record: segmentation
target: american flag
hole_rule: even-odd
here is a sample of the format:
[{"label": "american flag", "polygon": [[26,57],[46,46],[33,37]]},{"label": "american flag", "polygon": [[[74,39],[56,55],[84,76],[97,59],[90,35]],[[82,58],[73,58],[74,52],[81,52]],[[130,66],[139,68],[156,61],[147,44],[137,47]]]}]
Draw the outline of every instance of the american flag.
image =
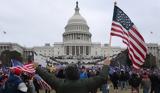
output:
[{"label": "american flag", "polygon": [[111,36],[116,36],[121,37],[124,44],[126,44],[129,52],[128,52],[129,57],[131,60],[133,64],[133,67],[137,69],[139,69],[144,63],[146,56],[147,51],[147,47],[142,36],[138,31],[136,27],[132,21],[130,19],[120,8],[115,5],[114,9],[112,25],[111,30]]},{"label": "american flag", "polygon": [[34,78],[37,82],[41,89],[50,90],[52,89],[50,85],[49,85],[37,74],[35,74]]},{"label": "american flag", "polygon": [[32,73],[30,74],[35,73],[34,64],[32,63],[27,64],[23,64],[19,61],[14,59],[11,59],[11,63],[12,65],[11,69],[12,69],[16,68],[21,70],[22,71],[29,73]]}]

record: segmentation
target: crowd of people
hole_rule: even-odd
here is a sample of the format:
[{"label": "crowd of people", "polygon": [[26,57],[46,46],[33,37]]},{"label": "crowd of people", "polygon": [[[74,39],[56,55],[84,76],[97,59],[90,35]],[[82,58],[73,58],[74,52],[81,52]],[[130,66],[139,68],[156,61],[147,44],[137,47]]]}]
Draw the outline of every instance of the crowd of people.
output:
[{"label": "crowd of people", "polygon": [[[37,74],[36,74],[35,70],[36,66],[35,65],[37,64],[33,63],[35,62],[29,61],[24,64],[22,64],[19,60],[13,59],[12,58],[11,65],[10,67],[7,67],[1,63],[1,60],[0,63],[0,93],[39,93],[39,89],[41,89],[45,90],[45,93],[49,93],[48,91],[52,90],[51,89],[51,87]],[[44,69],[45,71],[45,68]]]},{"label": "crowd of people", "polygon": [[115,67],[114,70],[112,67],[110,71],[110,80],[112,81],[113,87],[116,92],[117,93],[118,93],[118,89],[120,88],[121,90],[131,88],[131,92],[134,93],[140,93],[140,89],[144,90],[143,91],[143,93],[160,93],[160,75],[159,71],[160,71],[159,69],[142,69],[138,70],[134,69],[127,69],[123,68],[123,69]]},{"label": "crowd of people", "polygon": [[[109,93],[110,87],[113,86],[114,90],[115,93],[116,93],[120,92],[117,90],[122,90],[131,89],[131,92],[134,93],[140,93],[140,89],[143,90],[143,93],[160,93],[160,70],[156,68],[157,69],[151,69],[143,68],[138,70],[129,68],[130,67],[120,66],[121,67],[114,66],[110,66],[109,69],[109,80],[108,80],[101,86],[98,87],[101,89],[102,93]],[[101,71],[101,67],[94,65],[96,66],[90,67],[86,67],[82,65],[83,66],[79,66],[79,71],[80,79],[84,79],[97,76]],[[55,72],[56,77],[64,79],[65,77],[65,66],[63,67],[61,67],[57,70]],[[97,93],[97,89],[96,89],[91,92],[92,93]],[[110,81],[111,81],[111,83],[107,83]]]},{"label": "crowd of people", "polygon": [[[4,67],[0,62],[0,93],[39,93],[39,90],[44,89],[46,93],[51,93],[51,88],[55,90],[56,92],[57,93],[96,93],[99,89],[104,93],[109,93],[113,85],[114,93],[119,93],[120,89],[121,90],[131,89],[131,93],[140,93],[140,89],[142,89],[144,93],[160,93],[160,70],[158,69],[143,69],[137,70],[126,67],[119,67],[109,66],[110,63],[104,61],[103,65],[102,66],[98,66],[96,65],[91,67],[87,67],[83,65],[70,64],[67,66],[62,66],[56,65],[58,66],[53,66],[52,71],[49,68],[43,67],[40,64],[36,69],[36,73],[33,74],[20,71],[19,69],[12,69]],[[49,86],[47,89],[41,87],[40,86],[36,77],[37,75],[45,81]]]},{"label": "crowd of people", "polygon": [[[118,90],[122,90],[131,89],[131,92],[135,93],[139,93],[141,88],[143,91],[143,93],[160,93],[160,70],[158,69],[139,69],[141,70],[132,69],[128,67],[120,66],[122,67],[116,67],[110,66],[109,75],[109,80],[106,81],[106,83],[99,87],[102,91],[102,93],[109,93],[110,87],[111,86],[113,86],[114,92],[117,93],[118,93]],[[83,79],[93,77],[99,75],[100,71],[101,71],[101,67],[97,66],[90,67],[88,68],[84,66],[80,66],[82,67],[79,67],[80,74],[80,78]],[[55,75],[59,78],[60,78],[64,79],[65,77],[64,73],[65,69],[64,68],[66,67],[60,67],[55,73]],[[111,81],[111,84],[107,82]],[[92,93],[97,93],[96,91]]]}]

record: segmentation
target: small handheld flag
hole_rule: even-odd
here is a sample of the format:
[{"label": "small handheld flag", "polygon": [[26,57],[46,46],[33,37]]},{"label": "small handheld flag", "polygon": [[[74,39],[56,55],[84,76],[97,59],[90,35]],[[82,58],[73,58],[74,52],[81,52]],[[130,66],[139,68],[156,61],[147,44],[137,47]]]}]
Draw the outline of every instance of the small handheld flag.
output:
[{"label": "small handheld flag", "polygon": [[25,72],[31,73],[35,73],[34,64],[31,63],[27,64],[23,64],[17,60],[13,59],[11,61],[12,65],[11,69],[14,69],[15,68]]}]

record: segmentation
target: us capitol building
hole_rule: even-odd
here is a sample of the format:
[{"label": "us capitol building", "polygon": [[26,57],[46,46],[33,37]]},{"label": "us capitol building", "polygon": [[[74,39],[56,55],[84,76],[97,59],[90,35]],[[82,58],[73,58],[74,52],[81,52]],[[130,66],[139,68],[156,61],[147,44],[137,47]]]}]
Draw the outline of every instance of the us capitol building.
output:
[{"label": "us capitol building", "polygon": [[[61,56],[70,57],[70,56],[75,58],[80,56],[83,57],[100,56],[107,56],[109,52],[108,50],[108,46],[107,44],[103,45],[100,44],[102,43],[93,43],[91,39],[92,35],[89,31],[89,27],[86,20],[82,17],[79,11],[80,10],[78,4],[78,2],[76,2],[75,12],[73,16],[69,19],[67,25],[65,27],[65,31],[62,36],[63,36],[63,42],[55,42],[53,47],[52,47],[48,44],[47,44],[43,47],[34,47],[34,50],[38,53],[42,53],[42,50],[50,50],[53,52],[49,55],[49,51],[48,54],[47,52],[48,56],[53,56],[56,57]],[[111,54],[112,55],[116,53],[116,54],[122,50],[124,50],[119,47],[113,47],[113,50]]]},{"label": "us capitol building", "polygon": [[[109,48],[108,44],[101,45],[101,43],[93,43],[91,39],[92,35],[89,31],[89,27],[86,20],[82,17],[79,11],[80,10],[78,4],[78,2],[76,2],[75,12],[73,16],[69,19],[67,24],[65,27],[65,31],[62,36],[63,36],[63,42],[55,42],[52,48],[49,43],[42,47],[35,47],[33,48],[36,53],[46,55],[44,56],[48,56],[61,57],[69,62],[74,61],[72,60],[67,60],[67,58],[70,59],[79,59],[81,58],[86,59],[98,57],[104,57],[108,56],[108,52],[109,53],[111,57],[112,56],[119,53],[120,52],[125,49],[118,47],[112,47],[112,50],[109,50]],[[87,62],[87,60],[82,60],[85,62]],[[38,57],[36,58],[35,56],[35,59],[39,59]]]},{"label": "us capitol building", "polygon": [[[63,42],[55,42],[52,47],[51,43],[47,43],[43,46],[36,46],[32,48],[28,48],[20,46],[19,44],[13,43],[0,43],[0,53],[5,50],[15,50],[19,52],[23,55],[23,57],[27,59],[28,56],[31,55],[33,56],[35,61],[44,61],[50,57],[55,57],[53,58],[61,57],[65,59],[70,58],[72,59],[83,58],[101,57],[105,57],[109,55],[112,57],[117,54],[126,49],[119,47],[112,47],[111,50],[108,44],[106,44],[96,43],[91,40],[92,35],[89,31],[89,26],[87,25],[87,21],[82,17],[79,11],[80,10],[78,4],[78,2],[76,2],[75,12],[73,16],[69,19],[67,24],[65,27],[65,31],[62,36],[63,36]],[[160,52],[160,47],[158,44],[154,44],[150,43],[152,44],[147,44],[148,46],[149,52],[151,53],[158,58],[159,58]],[[37,53],[36,54],[36,55],[33,54]]]}]

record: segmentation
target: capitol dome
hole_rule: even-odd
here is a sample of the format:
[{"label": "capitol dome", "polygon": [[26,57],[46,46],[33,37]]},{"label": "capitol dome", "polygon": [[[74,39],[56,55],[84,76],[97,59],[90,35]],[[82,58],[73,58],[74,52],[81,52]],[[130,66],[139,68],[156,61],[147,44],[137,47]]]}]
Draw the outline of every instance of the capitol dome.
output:
[{"label": "capitol dome", "polygon": [[79,11],[78,2],[76,2],[75,12],[73,16],[69,19],[67,25],[65,27],[65,32],[63,34],[63,38],[64,50],[66,55],[75,55],[73,56],[78,55],[76,56],[81,55],[90,55],[91,51],[91,43],[92,45],[91,38],[92,34],[89,31],[89,26],[87,24],[86,20],[80,15]]},{"label": "capitol dome", "polygon": [[83,24],[87,24],[84,18],[79,14],[76,14],[76,13],[69,19],[68,24],[76,24],[74,23]]},{"label": "capitol dome", "polygon": [[80,24],[87,25],[87,23],[85,19],[80,15],[79,11],[78,2],[76,2],[76,6],[74,15],[69,19],[68,24],[68,25],[73,24]]},{"label": "capitol dome", "polygon": [[75,23],[82,24],[87,24],[86,20],[80,15],[79,10],[78,4],[77,3],[75,10],[75,14],[69,19],[68,24],[77,24]]}]

